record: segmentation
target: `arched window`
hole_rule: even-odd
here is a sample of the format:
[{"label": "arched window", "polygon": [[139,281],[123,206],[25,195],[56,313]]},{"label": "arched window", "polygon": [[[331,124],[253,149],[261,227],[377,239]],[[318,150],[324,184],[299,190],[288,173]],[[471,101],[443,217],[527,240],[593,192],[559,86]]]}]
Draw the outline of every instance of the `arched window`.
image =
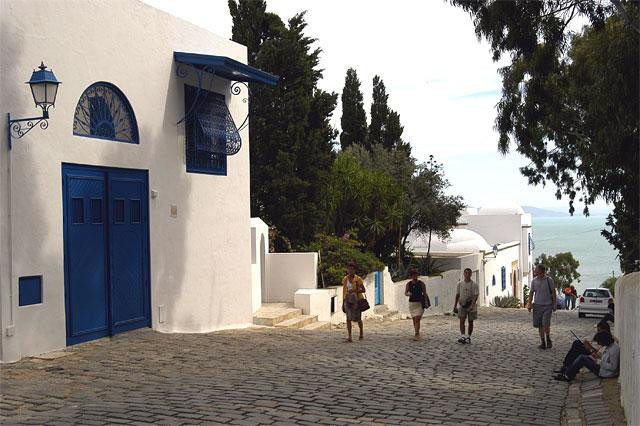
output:
[{"label": "arched window", "polygon": [[115,86],[106,82],[97,82],[88,87],[83,93],[79,100],[75,110],[73,128],[74,135],[138,144],[139,140],[138,129],[133,109],[123,93]]}]

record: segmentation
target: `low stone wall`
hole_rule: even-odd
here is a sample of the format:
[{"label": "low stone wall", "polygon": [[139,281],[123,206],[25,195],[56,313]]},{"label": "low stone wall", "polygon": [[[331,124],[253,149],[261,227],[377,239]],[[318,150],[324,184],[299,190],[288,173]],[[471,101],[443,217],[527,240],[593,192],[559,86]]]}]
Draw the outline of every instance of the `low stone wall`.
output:
[{"label": "low stone wall", "polygon": [[[434,315],[441,315],[452,310],[455,298],[457,281],[460,281],[461,271],[457,270],[453,270],[445,272],[438,276],[433,276],[429,277],[423,276],[418,277],[421,281],[425,282],[431,305],[429,309],[425,311],[425,316]],[[405,294],[405,287],[409,279],[396,282],[389,281],[391,287],[386,289],[387,283],[385,280],[385,296],[389,296],[385,300],[385,304],[392,310],[396,310],[409,318],[408,298]]]},{"label": "low stone wall", "polygon": [[640,309],[640,272],[634,272],[618,279],[615,286],[615,332],[620,342],[621,352],[619,381],[621,386],[621,403],[625,410],[626,418],[629,425],[640,425],[640,419]]},{"label": "low stone wall", "polygon": [[266,282],[263,288],[262,301],[267,302],[282,302],[293,303],[295,292],[300,289],[317,289],[317,281],[318,254],[314,252],[307,253],[268,253],[266,256]]}]

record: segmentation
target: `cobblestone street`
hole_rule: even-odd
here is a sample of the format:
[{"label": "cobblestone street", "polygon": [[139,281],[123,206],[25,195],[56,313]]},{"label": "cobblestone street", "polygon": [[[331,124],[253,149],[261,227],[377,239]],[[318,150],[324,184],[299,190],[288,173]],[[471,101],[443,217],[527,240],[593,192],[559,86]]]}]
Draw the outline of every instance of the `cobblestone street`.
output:
[{"label": "cobblestone street", "polygon": [[302,425],[358,423],[369,424],[560,424],[569,386],[552,380],[551,370],[559,365],[572,339],[569,328],[581,336],[592,336],[597,318],[577,319],[577,312],[561,312],[554,316],[552,334],[554,345],[551,350],[539,351],[537,332],[530,326],[530,314],[525,310],[482,308],[470,346],[454,342],[459,335],[456,317],[429,317],[423,321],[424,341],[413,342],[411,321],[365,322],[365,340],[344,344],[345,329],[302,331],[261,328],[205,334],[160,334],[148,328],[68,348],[69,355],[51,360],[31,358],[2,366],[2,398],[0,408],[2,424],[247,424],[298,424]]}]

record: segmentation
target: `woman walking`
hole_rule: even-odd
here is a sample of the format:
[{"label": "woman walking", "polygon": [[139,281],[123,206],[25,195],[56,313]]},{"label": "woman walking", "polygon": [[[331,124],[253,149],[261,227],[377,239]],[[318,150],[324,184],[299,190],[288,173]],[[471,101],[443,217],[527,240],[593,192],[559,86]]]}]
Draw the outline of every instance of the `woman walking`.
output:
[{"label": "woman walking", "polygon": [[355,274],[356,266],[355,262],[351,261],[347,263],[347,275],[342,279],[343,295],[343,311],[345,312],[347,319],[347,327],[348,335],[347,342],[352,342],[352,322],[356,321],[359,328],[359,340],[363,340],[363,323],[361,317],[361,313],[358,301],[364,298],[364,294],[366,291],[363,281],[359,276]]},{"label": "woman walking", "polygon": [[409,297],[409,311],[412,318],[415,333],[414,340],[418,340],[421,338],[420,333],[420,325],[421,319],[424,313],[425,305],[427,299],[426,284],[418,279],[418,271],[415,269],[411,269],[410,274],[411,280],[406,284],[405,291],[405,295]]}]

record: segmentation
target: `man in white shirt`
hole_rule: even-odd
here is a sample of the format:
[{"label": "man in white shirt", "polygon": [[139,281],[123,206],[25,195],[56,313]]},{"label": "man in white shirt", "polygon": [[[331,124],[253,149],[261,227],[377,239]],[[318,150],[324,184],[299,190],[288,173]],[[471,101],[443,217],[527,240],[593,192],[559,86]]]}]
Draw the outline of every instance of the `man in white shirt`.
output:
[{"label": "man in white shirt", "polygon": [[533,308],[533,326],[539,330],[539,335],[541,340],[540,349],[549,349],[553,346],[550,337],[550,327],[552,312],[556,311],[556,296],[555,285],[552,279],[545,275],[546,269],[544,265],[538,264],[535,268],[535,277],[532,281],[529,295],[527,308],[530,313]]},{"label": "man in white shirt", "polygon": [[[457,284],[456,294],[453,311],[458,314],[460,322],[460,329],[461,335],[457,342],[462,343],[471,343],[471,336],[473,329],[473,323],[477,318],[477,301],[479,294],[479,288],[478,284],[471,280],[472,271],[469,267],[464,270],[464,279]],[[468,319],[468,336],[465,335],[465,320]]]}]

